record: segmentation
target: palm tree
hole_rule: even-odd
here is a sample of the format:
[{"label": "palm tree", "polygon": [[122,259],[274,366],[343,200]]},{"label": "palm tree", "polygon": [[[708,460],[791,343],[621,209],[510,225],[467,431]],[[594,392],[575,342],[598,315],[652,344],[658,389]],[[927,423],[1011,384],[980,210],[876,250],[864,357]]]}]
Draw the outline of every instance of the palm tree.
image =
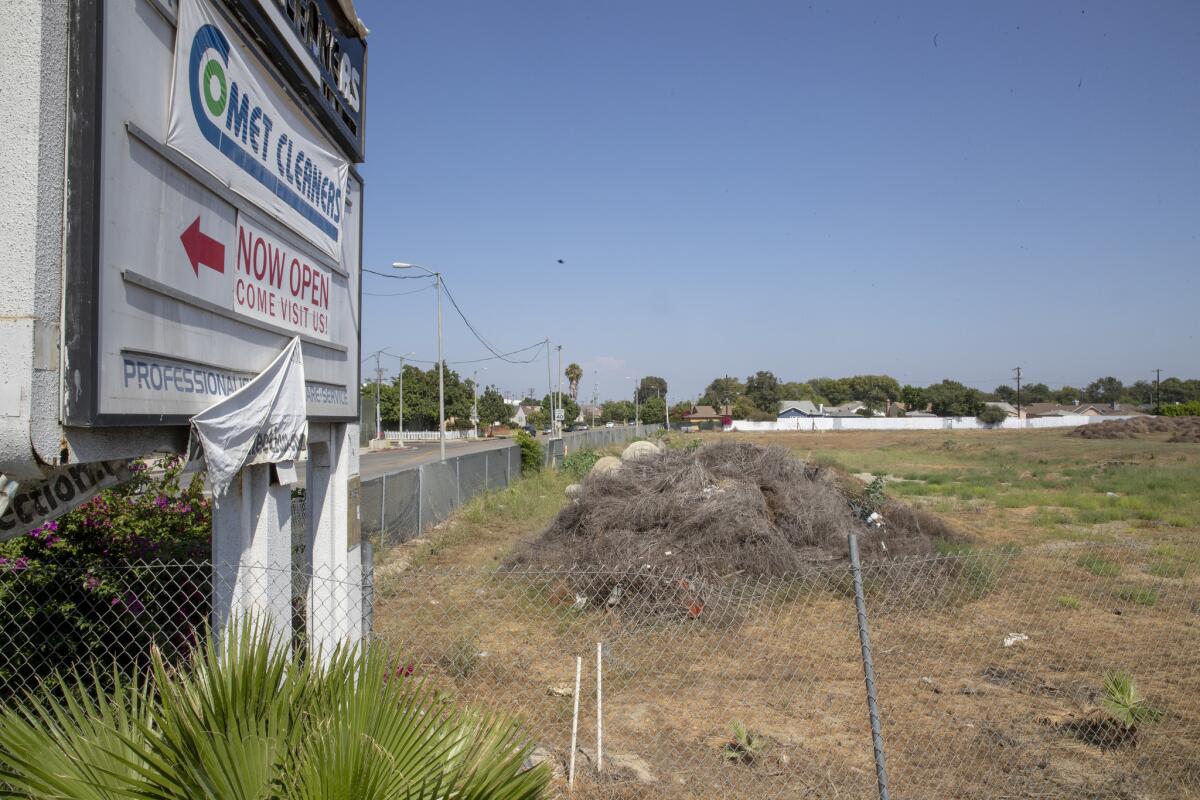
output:
[{"label": "palm tree", "polygon": [[328,798],[465,798],[542,798],[549,776],[544,766],[522,769],[532,745],[510,717],[455,711],[441,695],[375,647],[340,647],[326,663],[289,654],[267,631],[245,626],[229,635],[221,648],[208,644],[185,669],[171,669],[155,651],[149,676],[130,679],[98,670],[87,677],[62,680],[0,711],[0,781],[14,796],[102,800],[134,797],[172,799],[321,800]]},{"label": "palm tree", "polygon": [[578,363],[571,362],[565,370],[565,375],[568,379],[569,383],[569,393],[572,400],[577,402],[580,383],[583,376],[583,369]]}]

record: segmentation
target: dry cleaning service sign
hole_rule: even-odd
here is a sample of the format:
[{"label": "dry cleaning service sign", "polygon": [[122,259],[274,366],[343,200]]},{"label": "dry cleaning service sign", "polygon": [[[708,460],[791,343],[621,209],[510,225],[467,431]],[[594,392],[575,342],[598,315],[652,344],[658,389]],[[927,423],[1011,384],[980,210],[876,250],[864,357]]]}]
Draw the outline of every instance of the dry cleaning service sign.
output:
[{"label": "dry cleaning service sign", "polygon": [[227,29],[228,25],[205,0],[181,0],[179,7],[173,83],[167,144],[184,154],[272,214],[279,221],[309,239],[336,262],[341,260],[342,227],[349,163],[317,141],[298,114],[267,88],[273,83],[247,60]]}]

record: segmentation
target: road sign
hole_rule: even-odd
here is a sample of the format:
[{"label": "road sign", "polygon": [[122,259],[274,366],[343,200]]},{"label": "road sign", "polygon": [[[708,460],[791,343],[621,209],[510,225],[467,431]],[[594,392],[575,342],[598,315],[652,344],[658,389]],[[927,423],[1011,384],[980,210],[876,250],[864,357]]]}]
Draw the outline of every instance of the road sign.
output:
[{"label": "road sign", "polygon": [[[360,279],[362,184],[331,131],[315,125],[313,111],[296,105],[297,86],[283,86],[263,69],[260,31],[249,32],[210,0],[180,0],[177,26],[137,3],[105,2],[95,30],[100,68],[79,91],[81,106],[73,121],[98,120],[96,158],[71,171],[75,213],[69,213],[66,288],[66,422],[71,425],[177,425],[232,393],[264,369],[295,335],[302,339],[308,416],[313,420],[349,421],[358,419]],[[199,141],[181,147],[177,129],[185,112],[184,120],[200,132]],[[177,67],[184,71],[176,110],[168,115]]]},{"label": "road sign", "polygon": [[560,408],[554,409],[554,420],[557,422],[562,422],[565,420],[565,416],[564,409]]}]

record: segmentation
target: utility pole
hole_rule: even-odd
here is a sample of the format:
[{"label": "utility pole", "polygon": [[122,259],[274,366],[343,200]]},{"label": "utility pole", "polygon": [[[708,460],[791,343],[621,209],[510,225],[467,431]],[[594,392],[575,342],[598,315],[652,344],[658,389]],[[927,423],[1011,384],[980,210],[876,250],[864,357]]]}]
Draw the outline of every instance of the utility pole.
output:
[{"label": "utility pole", "polygon": [[596,418],[598,394],[598,382],[594,381],[592,400],[592,428],[596,427]]},{"label": "utility pole", "polygon": [[1155,398],[1154,407],[1155,413],[1161,413],[1160,385],[1161,379],[1161,369],[1155,369],[1156,376],[1155,383]]},{"label": "utility pole", "polygon": [[[558,361],[558,373],[556,395],[556,409],[560,409],[564,407],[561,400],[561,384],[563,375],[562,366],[562,345],[557,345]],[[564,413],[564,418],[561,423],[556,419],[557,436],[561,437],[563,433],[563,423],[566,422]]]},{"label": "utility pole", "polygon": [[1020,395],[1021,381],[1021,367],[1012,368],[1015,373],[1016,389],[1016,405],[1018,422],[1021,418],[1021,399]]},{"label": "utility pole", "polygon": [[399,438],[398,445],[402,450],[404,446],[403,431],[404,397],[403,383],[404,379],[404,364],[405,356],[400,356],[399,387]]},{"label": "utility pole", "polygon": [[545,339],[547,374],[547,395],[550,401],[551,408],[550,409],[551,432],[553,432],[554,426],[553,415],[554,409],[553,384],[552,375],[550,339],[548,337]]},{"label": "utility pole", "polygon": [[374,352],[376,364],[375,366],[376,376],[375,405],[376,439],[383,439],[381,419],[380,392],[383,372],[380,363],[380,358],[382,350]]}]

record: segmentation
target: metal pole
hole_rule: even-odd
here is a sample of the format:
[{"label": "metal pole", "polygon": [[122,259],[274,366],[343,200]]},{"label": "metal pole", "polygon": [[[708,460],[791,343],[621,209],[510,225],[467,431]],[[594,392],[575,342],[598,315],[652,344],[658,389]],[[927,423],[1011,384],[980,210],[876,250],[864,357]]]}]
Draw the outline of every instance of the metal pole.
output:
[{"label": "metal pole", "polygon": [[475,419],[474,426],[476,437],[477,439],[479,435],[478,414],[478,386],[477,382],[478,370],[473,371],[473,400],[472,417]]},{"label": "metal pole", "polygon": [[883,800],[889,800],[884,747],[877,697],[866,606],[863,589],[861,565],[856,534],[850,534],[848,539],[859,634],[873,746],[879,798]]},{"label": "metal pole", "polygon": [[376,368],[376,386],[375,397],[376,403],[375,410],[376,432],[376,439],[382,439],[381,415],[380,406],[380,388],[382,373],[380,362],[380,358],[382,351],[375,352]]},{"label": "metal pole", "polygon": [[[561,383],[563,375],[562,366],[562,345],[557,345],[558,359],[558,373],[556,393],[556,409],[563,407],[561,399]],[[556,421],[556,425],[557,435],[561,438],[563,432],[562,429],[565,422],[565,414],[563,422]]]},{"label": "metal pole", "polygon": [[404,444],[403,435],[404,392],[403,388],[404,372],[404,357],[400,357],[399,397],[399,404],[400,408],[399,415],[399,447],[403,448]]},{"label": "metal pole", "polygon": [[443,331],[442,314],[442,285],[440,272],[434,273],[437,286],[438,363],[439,375],[439,426],[440,457],[443,462],[446,457],[446,433],[444,391]]},{"label": "metal pole", "polygon": [[547,391],[550,402],[550,410],[551,432],[553,432],[553,415],[554,408],[553,387],[551,361],[551,355],[550,340],[547,338],[545,342],[547,362],[546,360],[547,372]]}]

